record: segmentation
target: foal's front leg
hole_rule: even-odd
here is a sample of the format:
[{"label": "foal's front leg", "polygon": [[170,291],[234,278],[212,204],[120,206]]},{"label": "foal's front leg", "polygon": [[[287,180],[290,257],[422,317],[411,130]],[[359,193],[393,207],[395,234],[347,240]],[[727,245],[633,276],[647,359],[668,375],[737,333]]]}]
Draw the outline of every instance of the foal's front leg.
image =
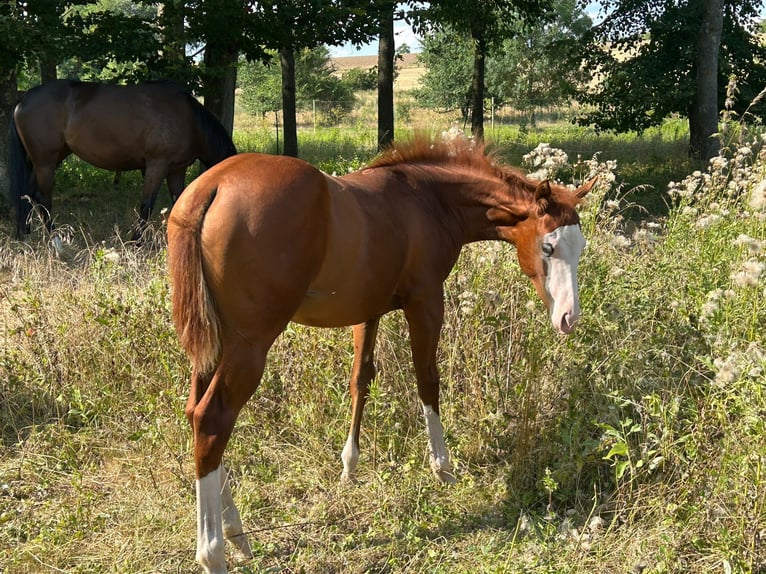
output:
[{"label": "foal's front leg", "polygon": [[430,465],[436,477],[442,482],[455,483],[450,456],[444,440],[443,429],[439,414],[439,378],[436,362],[436,356],[444,309],[441,289],[437,294],[418,300],[409,301],[404,308],[405,316],[409,325],[412,354],[417,379],[418,393],[423,405],[423,409],[429,440]]}]

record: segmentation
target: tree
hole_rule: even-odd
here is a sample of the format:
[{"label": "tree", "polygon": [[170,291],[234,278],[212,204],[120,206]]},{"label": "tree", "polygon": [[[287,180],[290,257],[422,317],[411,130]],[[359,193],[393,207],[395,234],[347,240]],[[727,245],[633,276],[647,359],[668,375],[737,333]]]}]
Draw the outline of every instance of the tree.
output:
[{"label": "tree", "polygon": [[520,26],[516,35],[503,41],[501,49],[487,61],[487,88],[498,101],[510,104],[528,114],[533,123],[535,110],[540,107],[559,105],[570,100],[580,86],[590,81],[591,77],[572,55],[579,41],[591,28],[592,21],[577,4],[577,0],[554,0],[552,7],[552,20],[539,26]]},{"label": "tree", "polygon": [[62,76],[91,81],[124,82],[136,82],[156,77],[165,77],[163,61],[161,57],[162,49],[155,22],[157,8],[144,6],[139,9],[130,3],[112,3],[102,1],[99,5],[76,7],[61,21],[65,40],[58,53],[57,64]]},{"label": "tree", "polygon": [[233,127],[234,101],[234,93],[236,82],[237,63],[241,54],[251,61],[264,60],[268,58],[260,39],[262,35],[268,32],[269,22],[260,20],[251,8],[250,2],[245,0],[188,0],[185,15],[188,27],[187,32],[187,41],[203,46],[202,84],[201,89],[204,99],[205,107],[221,120],[222,124],[231,132]]},{"label": "tree", "polygon": [[[717,131],[717,122],[711,120],[711,108],[722,110],[725,97],[724,89],[729,75],[736,74],[741,90],[740,111],[766,84],[766,50],[756,38],[760,2],[753,0],[728,0],[722,4],[698,0],[604,0],[605,17],[599,25],[594,27],[586,39],[582,56],[585,65],[600,81],[578,95],[578,100],[594,110],[582,114],[578,121],[602,129],[620,131],[640,131],[660,123],[671,114],[677,113],[689,118],[691,156],[706,160],[716,150],[710,146],[710,136]],[[721,21],[721,41],[716,40],[719,17]]]},{"label": "tree", "polygon": [[[555,0],[552,9],[553,18],[549,22],[535,26],[518,25],[516,34],[502,42],[501,47],[486,59],[485,94],[500,103],[510,104],[533,115],[536,107],[559,104],[570,99],[580,84],[590,79],[585,70],[571,63],[569,55],[582,35],[590,29],[591,21],[576,4],[576,0]],[[471,108],[471,82],[472,74],[471,39],[466,33],[447,29],[426,36],[420,60],[426,68],[417,97],[429,105],[446,110],[460,109],[465,123]]]},{"label": "tree", "polygon": [[690,133],[690,150],[692,155],[706,161],[720,153],[719,140],[714,136],[718,131],[718,67],[723,21],[723,12],[724,0],[703,0],[703,12],[697,38],[695,59],[696,73],[695,83],[696,85],[695,96],[690,107],[690,126],[694,126],[694,131]]},{"label": "tree", "polygon": [[298,156],[295,93],[295,54],[304,48],[314,48],[320,45],[340,45],[347,42],[364,43],[378,32],[378,9],[375,0],[331,0],[320,2],[313,0],[273,0],[252,5],[252,18],[258,21],[262,34],[259,39],[261,45],[278,53],[282,74],[284,155]]},{"label": "tree", "polygon": [[[305,49],[300,51],[295,60],[295,101],[297,110],[308,110],[316,100],[332,102],[331,114],[346,114],[353,108],[355,100],[352,86],[344,80],[335,76],[328,49],[322,45],[312,50]],[[251,113],[263,115],[267,112],[282,109],[281,86],[281,69],[272,63],[266,64],[258,63],[241,63],[239,71],[239,80],[238,84],[242,91],[240,100],[244,108]]]},{"label": "tree", "polygon": [[517,33],[519,24],[531,24],[548,16],[551,0],[435,0],[428,5],[417,10],[413,17],[417,27],[421,29],[450,27],[455,30],[465,30],[470,36],[472,43],[473,63],[471,87],[471,130],[474,138],[483,139],[486,58],[501,44],[504,39],[512,37]]},{"label": "tree", "polygon": [[378,149],[382,150],[389,146],[394,140],[394,101],[393,86],[395,72],[394,68],[395,46],[394,34],[395,2],[388,1],[381,4],[386,8],[381,12],[378,41],[378,76],[377,80],[378,126]]},{"label": "tree", "polygon": [[467,121],[471,103],[471,85],[472,63],[470,39],[467,35],[446,28],[439,31],[430,31],[422,38],[423,50],[417,59],[426,69],[420,81],[420,87],[415,91],[417,99],[427,106],[445,111],[460,110],[464,123]]}]

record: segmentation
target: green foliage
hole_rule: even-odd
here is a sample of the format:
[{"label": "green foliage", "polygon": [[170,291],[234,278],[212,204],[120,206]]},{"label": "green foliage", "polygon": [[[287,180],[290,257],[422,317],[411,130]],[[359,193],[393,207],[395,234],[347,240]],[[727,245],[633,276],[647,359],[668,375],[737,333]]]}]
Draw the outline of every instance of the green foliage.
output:
[{"label": "green foliage", "polygon": [[445,111],[460,110],[464,123],[468,116],[471,99],[472,60],[470,39],[463,34],[450,30],[427,35],[422,39],[423,50],[417,59],[426,69],[420,81],[421,87],[414,91],[417,99],[424,105]]},{"label": "green foliage", "polygon": [[378,75],[377,66],[368,69],[358,68],[353,68],[343,73],[342,78],[343,82],[349,86],[353,91],[366,90],[373,90],[377,89]]},{"label": "green foliage", "polygon": [[489,58],[487,64],[487,90],[500,101],[507,103],[521,110],[528,110],[532,116],[536,108],[563,104],[573,96],[577,87],[585,84],[591,80],[591,74],[575,63],[576,59],[572,57],[574,46],[590,28],[591,22],[574,0],[561,0],[553,4],[554,17],[548,25],[537,27],[519,27],[515,37],[504,40],[501,50]]},{"label": "green foliage", "polygon": [[[592,76],[602,78],[597,86],[589,86],[580,93],[578,100],[587,105],[580,118],[581,123],[619,131],[640,130],[659,124],[673,113],[688,115],[694,101],[697,72],[694,57],[703,6],[701,2],[610,2],[605,7],[614,9],[608,18],[592,30],[584,54],[585,66]],[[725,3],[723,29],[720,51],[718,109],[723,109],[727,79],[732,72],[738,76],[743,87],[742,101],[750,103],[766,84],[766,49],[756,34],[761,3],[748,0]]]},{"label": "green foliage", "polygon": [[253,63],[241,62],[237,76],[238,86],[241,90],[239,100],[244,109],[250,113],[262,115],[282,108],[281,83],[281,72],[278,65],[273,59],[266,63],[255,62]]},{"label": "green foliage", "polygon": [[[500,41],[499,48],[486,57],[485,98],[494,98],[497,104],[507,104],[528,113],[530,120],[534,121],[534,110],[543,107],[562,104],[574,94],[576,87],[589,80],[585,70],[572,63],[574,58],[569,58],[575,44],[590,27],[590,21],[573,0],[562,0],[554,3],[552,21],[544,26],[528,26],[517,23],[511,36]],[[419,61],[427,68],[416,95],[425,105],[447,111],[459,108],[466,121],[471,103],[471,85],[473,72],[472,41],[468,35],[456,28],[445,28],[425,36]]]},{"label": "green foliage", "polygon": [[[303,50],[296,57],[296,104],[299,109],[311,109],[315,99],[330,104],[321,108],[327,120],[334,124],[341,117],[349,112],[354,105],[355,97],[351,86],[334,75],[330,62],[329,53],[326,47],[319,47],[312,50]],[[251,63],[241,63],[238,83],[242,91],[240,100],[244,108],[251,113],[262,115],[267,112],[282,110],[281,77],[281,70],[272,60],[269,64]]]},{"label": "green foliage", "polygon": [[162,61],[160,57],[162,49],[154,22],[155,14],[148,16],[129,14],[103,9],[73,13],[66,19],[66,26],[73,31],[75,39],[66,53],[69,57],[65,62],[61,60],[61,76],[94,81],[127,81],[133,83],[152,78],[162,77]]}]

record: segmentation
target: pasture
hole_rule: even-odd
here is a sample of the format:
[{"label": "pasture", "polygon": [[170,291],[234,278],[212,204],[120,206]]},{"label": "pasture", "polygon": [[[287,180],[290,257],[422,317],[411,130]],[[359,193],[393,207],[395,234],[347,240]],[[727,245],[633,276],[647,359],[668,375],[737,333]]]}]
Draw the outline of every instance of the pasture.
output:
[{"label": "pasture", "polygon": [[[573,336],[556,336],[529,281],[520,272],[512,247],[477,243],[466,248],[446,285],[446,316],[439,349],[442,417],[458,480],[452,487],[436,483],[428,466],[427,444],[403,317],[395,312],[382,319],[377,348],[378,372],[365,413],[357,485],[340,485],[341,455],[350,416],[347,382],[352,356],[350,329],[320,330],[291,325],[271,351],[261,387],[242,412],[225,456],[233,491],[256,557],[252,562],[228,564],[232,572],[637,573],[734,572],[754,574],[766,571],[766,212],[766,161],[759,136],[731,149],[727,159],[697,172],[683,160],[683,136],[672,122],[642,138],[613,138],[549,125],[544,131],[487,133],[501,156],[516,164],[542,141],[568,151],[568,162],[544,146],[534,154],[567,184],[595,167],[605,175],[581,213],[588,246],[580,265],[582,319]],[[190,370],[171,327],[162,217],[156,213],[141,249],[124,245],[139,196],[140,174],[127,172],[116,189],[110,175],[72,160],[58,171],[54,211],[65,239],[63,254],[54,256],[38,230],[25,245],[10,239],[11,221],[0,223],[0,572],[194,572],[195,512],[191,435],[183,415]],[[375,152],[371,130],[335,130],[301,133],[302,156],[330,173],[361,167]],[[273,135],[268,127],[241,123],[234,136],[240,151],[269,149]],[[167,191],[162,188],[157,207],[167,206]],[[672,195],[661,193],[672,179]]]}]

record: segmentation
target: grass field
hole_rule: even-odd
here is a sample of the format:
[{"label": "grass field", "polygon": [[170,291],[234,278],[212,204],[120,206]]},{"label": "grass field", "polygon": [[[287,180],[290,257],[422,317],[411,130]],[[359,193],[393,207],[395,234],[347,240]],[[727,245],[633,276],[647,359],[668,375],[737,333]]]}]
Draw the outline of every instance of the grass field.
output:
[{"label": "grass field", "polygon": [[[469,245],[446,284],[447,310],[438,359],[443,381],[442,415],[459,481],[452,487],[437,484],[428,470],[426,436],[415,391],[404,319],[395,312],[383,320],[377,350],[379,370],[365,414],[358,486],[339,485],[340,459],[349,417],[347,382],[352,354],[349,329],[313,330],[291,325],[273,348],[262,385],[240,417],[226,455],[233,489],[257,558],[228,564],[233,572],[338,573],[766,573],[766,225],[766,159],[757,133],[707,170],[696,172],[684,160],[683,128],[672,122],[642,138],[618,138],[549,125],[540,131],[498,130],[490,138],[501,156],[516,164],[542,141],[567,150],[568,161],[556,165],[557,177],[569,182],[590,167],[580,162],[598,154],[604,185],[581,212],[588,245],[580,267],[582,322],[568,339],[555,335],[511,248],[493,244]],[[190,369],[171,328],[161,216],[155,216],[149,240],[140,250],[123,244],[138,201],[139,176],[127,173],[116,190],[109,175],[72,160],[61,169],[54,211],[65,241],[63,255],[56,257],[38,232],[25,244],[10,239],[8,220],[0,225],[0,573],[194,572],[195,512],[190,436],[183,414]],[[300,141],[303,157],[332,173],[358,168],[374,154],[374,136],[367,130],[305,130]],[[269,149],[271,130],[240,117],[235,139],[241,151]],[[530,160],[552,158],[554,151],[540,147]],[[434,134],[447,128],[434,122],[426,125]]]}]

